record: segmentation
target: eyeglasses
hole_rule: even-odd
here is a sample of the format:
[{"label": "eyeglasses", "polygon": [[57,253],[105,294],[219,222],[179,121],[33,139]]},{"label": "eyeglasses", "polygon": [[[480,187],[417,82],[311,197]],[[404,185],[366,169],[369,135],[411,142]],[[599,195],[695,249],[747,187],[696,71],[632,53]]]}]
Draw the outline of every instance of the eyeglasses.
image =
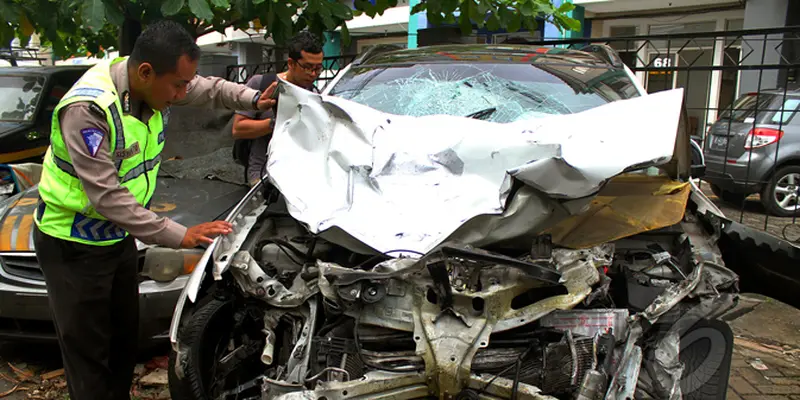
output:
[{"label": "eyeglasses", "polygon": [[311,65],[307,65],[298,61],[294,60],[297,65],[307,72],[312,73],[316,72],[317,73],[321,72],[323,69],[323,65],[321,64]]}]

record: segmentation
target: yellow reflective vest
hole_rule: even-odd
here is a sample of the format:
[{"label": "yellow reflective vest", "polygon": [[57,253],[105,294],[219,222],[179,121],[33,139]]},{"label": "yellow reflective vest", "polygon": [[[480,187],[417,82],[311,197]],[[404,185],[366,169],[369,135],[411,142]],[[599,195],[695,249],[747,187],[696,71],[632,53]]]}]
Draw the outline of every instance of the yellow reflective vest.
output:
[{"label": "yellow reflective vest", "polygon": [[117,89],[114,85],[110,72],[110,66],[127,58],[118,58],[111,61],[100,62],[88,70],[64,96],[53,111],[50,145],[45,155],[39,191],[42,202],[35,212],[34,219],[40,230],[53,237],[85,244],[103,246],[114,244],[125,238],[128,233],[95,211],[87,197],[73,167],[63,139],[58,116],[62,108],[75,102],[92,102],[103,110],[110,130],[106,135],[121,185],[129,190],[141,205],[147,207],[154,192],[164,144],[163,119],[160,111],[156,111],[146,124],[132,116],[123,114]]}]

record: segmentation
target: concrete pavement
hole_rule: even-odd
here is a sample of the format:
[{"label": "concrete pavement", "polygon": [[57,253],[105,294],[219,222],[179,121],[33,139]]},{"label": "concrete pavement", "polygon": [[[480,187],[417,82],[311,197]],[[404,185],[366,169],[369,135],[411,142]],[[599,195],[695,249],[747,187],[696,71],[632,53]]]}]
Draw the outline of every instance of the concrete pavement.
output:
[{"label": "concrete pavement", "polygon": [[724,316],[735,334],[734,353],[729,381],[728,400],[800,400],[800,310],[771,299],[760,296],[744,294],[736,309]]}]

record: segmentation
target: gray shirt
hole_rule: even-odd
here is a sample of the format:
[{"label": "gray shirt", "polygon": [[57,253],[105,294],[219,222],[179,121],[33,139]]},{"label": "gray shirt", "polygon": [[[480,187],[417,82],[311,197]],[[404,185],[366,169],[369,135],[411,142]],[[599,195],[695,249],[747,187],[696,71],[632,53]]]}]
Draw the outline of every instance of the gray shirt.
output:
[{"label": "gray shirt", "polygon": [[[62,109],[59,116],[63,139],[76,173],[91,204],[96,211],[144,243],[159,244],[173,248],[179,248],[188,228],[165,217],[160,216],[140,205],[128,189],[121,186],[107,139],[103,140],[94,154],[88,149],[80,131],[87,128],[95,128],[107,136],[110,130],[105,118],[91,109],[88,102],[76,102]],[[245,110],[253,110],[255,97],[259,91],[220,78],[196,76],[188,85],[186,96],[174,105]],[[127,61],[123,61],[112,66],[110,70],[112,80],[119,94],[121,104],[125,104],[125,97],[129,90]],[[133,116],[146,123],[154,113],[143,101],[130,98],[129,110],[123,110],[124,114]]]},{"label": "gray shirt", "polygon": [[[252,139],[247,166],[247,175],[248,183],[252,184],[259,181],[263,177],[266,172],[267,152],[269,140],[272,137],[270,132],[267,135]],[[246,111],[242,110],[235,113],[254,120],[264,120],[274,117],[274,110],[264,111]],[[258,74],[249,79],[246,86],[252,89],[259,90],[262,82],[264,75]]]},{"label": "gray shirt", "polygon": [[[250,185],[257,183],[266,173],[267,154],[271,131],[265,135],[254,139],[248,139],[252,141],[247,166],[247,178]],[[236,113],[250,119],[257,120],[263,120],[273,118],[275,114],[275,109],[267,111],[237,111]],[[265,75],[258,74],[249,79],[245,86],[259,91],[263,79]],[[305,89],[317,92],[316,88],[313,86]],[[276,74],[265,74],[274,78]]]}]

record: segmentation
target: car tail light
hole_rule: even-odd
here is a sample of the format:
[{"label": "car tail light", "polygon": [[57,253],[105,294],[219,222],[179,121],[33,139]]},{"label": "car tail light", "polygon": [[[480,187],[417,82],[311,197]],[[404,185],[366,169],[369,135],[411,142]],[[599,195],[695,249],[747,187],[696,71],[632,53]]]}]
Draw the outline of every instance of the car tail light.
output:
[{"label": "car tail light", "polygon": [[744,148],[748,150],[763,147],[779,141],[785,133],[781,130],[769,128],[753,128],[748,134],[745,139],[745,144]]}]

